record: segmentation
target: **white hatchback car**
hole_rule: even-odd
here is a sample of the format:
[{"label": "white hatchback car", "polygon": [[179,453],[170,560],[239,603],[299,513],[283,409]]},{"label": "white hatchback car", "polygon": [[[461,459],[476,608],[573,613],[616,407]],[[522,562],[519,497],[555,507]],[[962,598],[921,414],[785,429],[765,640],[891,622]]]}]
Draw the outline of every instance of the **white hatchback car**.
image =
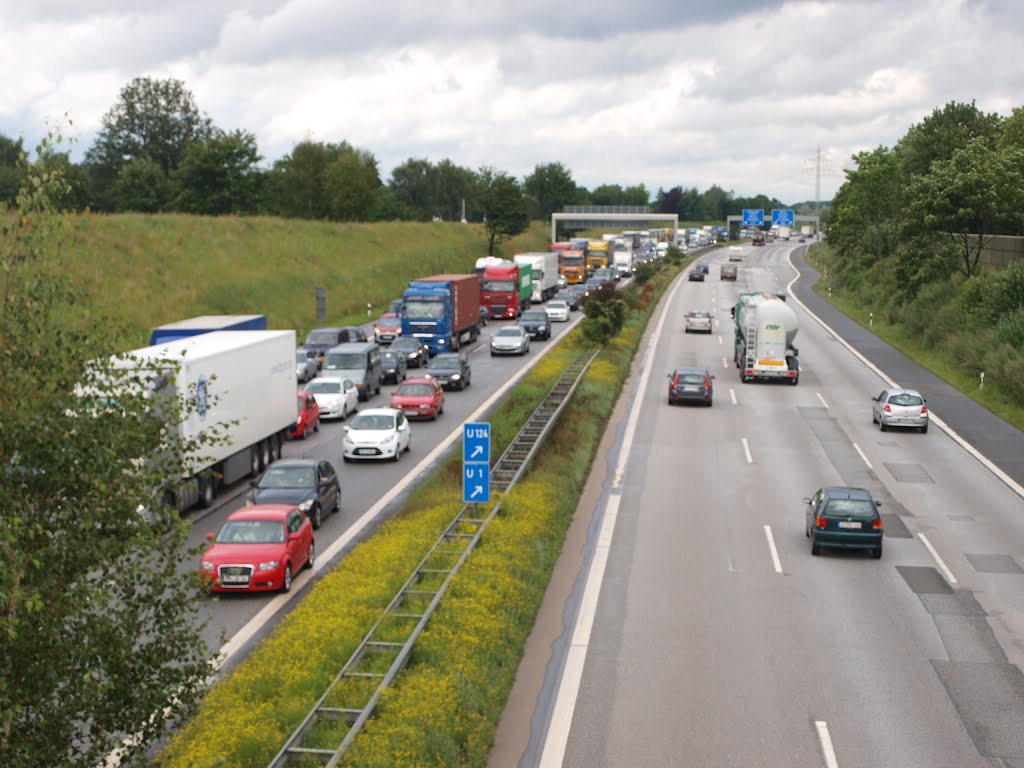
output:
[{"label": "white hatchback car", "polygon": [[549,319],[553,322],[567,322],[570,318],[570,309],[568,303],[563,300],[552,299],[547,302],[544,309]]},{"label": "white hatchback car", "polygon": [[358,411],[358,389],[350,379],[333,376],[319,376],[310,381],[304,388],[313,395],[319,407],[321,419],[339,418],[344,421],[349,414]]},{"label": "white hatchback car", "polygon": [[397,462],[403,452],[410,450],[411,430],[408,420],[401,411],[391,408],[365,409],[354,418],[350,425],[346,426],[342,443],[343,451],[343,461],[348,462],[354,459],[389,459]]},{"label": "white hatchback car", "polygon": [[928,432],[929,414],[925,399],[917,390],[902,389],[886,389],[873,399],[872,414],[872,421],[879,424],[880,430],[884,431],[890,427],[901,427],[916,428],[923,433]]}]

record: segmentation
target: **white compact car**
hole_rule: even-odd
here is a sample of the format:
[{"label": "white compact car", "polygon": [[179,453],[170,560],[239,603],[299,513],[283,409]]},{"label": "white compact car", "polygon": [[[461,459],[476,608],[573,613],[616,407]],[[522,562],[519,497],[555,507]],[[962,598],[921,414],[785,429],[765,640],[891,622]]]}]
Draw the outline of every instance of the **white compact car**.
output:
[{"label": "white compact car", "polygon": [[389,459],[397,462],[403,452],[410,450],[411,430],[408,420],[401,411],[391,408],[365,409],[354,418],[350,425],[345,427],[345,434],[342,442],[344,462],[349,462],[355,459]]},{"label": "white compact car", "polygon": [[925,398],[915,389],[885,389],[873,399],[872,416],[873,422],[878,424],[881,431],[885,431],[891,427],[914,428],[925,434],[928,430],[929,414]]},{"label": "white compact car", "polygon": [[358,409],[358,389],[350,379],[331,376],[320,376],[315,378],[306,385],[305,389],[313,395],[319,407],[321,419],[339,418],[344,421],[350,413],[355,413]]},{"label": "white compact car", "polygon": [[570,318],[570,309],[568,303],[563,300],[553,299],[548,301],[544,308],[549,319],[553,322],[567,322]]}]

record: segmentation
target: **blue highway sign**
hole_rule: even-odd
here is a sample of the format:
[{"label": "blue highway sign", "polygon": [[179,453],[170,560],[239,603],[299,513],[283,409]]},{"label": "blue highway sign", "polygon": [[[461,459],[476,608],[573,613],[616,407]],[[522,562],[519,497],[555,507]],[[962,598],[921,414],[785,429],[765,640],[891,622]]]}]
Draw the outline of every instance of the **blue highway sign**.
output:
[{"label": "blue highway sign", "polygon": [[463,451],[463,503],[486,503],[490,501],[489,485],[491,424],[487,423],[465,423],[464,428]]},{"label": "blue highway sign", "polygon": [[773,226],[786,226],[793,227],[795,222],[794,209],[772,209],[772,222]]},{"label": "blue highway sign", "polygon": [[490,464],[490,445],[491,425],[487,423],[464,423],[463,456],[463,462],[481,462]]},{"label": "blue highway sign", "polygon": [[490,501],[489,486],[489,464],[479,464],[465,463],[463,469],[463,503],[486,503]]},{"label": "blue highway sign", "polygon": [[744,227],[760,227],[764,225],[764,209],[742,209],[742,215],[743,219],[742,222]]}]

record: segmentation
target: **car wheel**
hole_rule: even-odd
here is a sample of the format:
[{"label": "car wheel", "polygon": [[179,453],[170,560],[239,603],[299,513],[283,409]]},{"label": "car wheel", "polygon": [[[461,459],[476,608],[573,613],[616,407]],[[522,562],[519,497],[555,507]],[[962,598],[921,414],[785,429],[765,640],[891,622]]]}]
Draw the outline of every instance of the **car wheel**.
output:
[{"label": "car wheel", "polygon": [[873,410],[872,413],[872,425],[876,424],[877,423],[877,419],[875,416]]},{"label": "car wheel", "polygon": [[346,464],[351,462],[351,458],[348,456],[347,455],[343,455],[343,462],[346,463]]},{"label": "car wheel", "polygon": [[397,463],[398,461],[399,463],[402,451],[401,447],[396,446],[396,450],[394,455],[393,456],[393,461]]},{"label": "car wheel", "polygon": [[292,572],[290,564],[285,564],[285,570],[281,588],[281,593],[286,593],[290,592],[292,584]]},{"label": "car wheel", "polygon": [[322,511],[320,505],[314,505],[310,518],[313,529],[319,529],[322,523]]},{"label": "car wheel", "polygon": [[302,429],[302,431],[300,435],[300,439],[305,440],[307,436],[308,429],[309,428],[304,425]]},{"label": "car wheel", "polygon": [[805,524],[805,537],[810,538],[810,530],[809,526]]},{"label": "car wheel", "polygon": [[812,556],[819,556],[821,553],[821,548],[815,541],[813,535],[811,537],[811,552]]},{"label": "car wheel", "polygon": [[708,398],[708,399],[706,402],[706,406],[708,407],[712,407],[713,403],[713,399],[712,398]]},{"label": "car wheel", "polygon": [[790,384],[794,386],[798,385],[799,380],[799,376],[797,376],[789,380]]},{"label": "car wheel", "polygon": [[881,432],[883,432],[887,431],[887,427],[884,422],[880,419],[879,420],[879,427]]},{"label": "car wheel", "polygon": [[304,565],[304,569],[312,569],[314,564],[315,558],[315,540],[312,540],[310,546],[307,559]]},{"label": "car wheel", "polygon": [[320,421],[319,416],[314,423],[313,430],[314,432],[318,432],[319,430]]},{"label": "car wheel", "polygon": [[923,434],[928,432],[928,425],[926,424],[920,428],[920,432]]},{"label": "car wheel", "polygon": [[495,357],[496,356],[494,352],[492,351],[490,354],[491,357]]},{"label": "car wheel", "polygon": [[882,546],[872,549],[872,557],[875,559],[880,559],[882,556]]},{"label": "car wheel", "polygon": [[341,421],[345,421],[347,418],[348,412],[347,407],[347,403],[343,403],[343,409],[340,418]]}]

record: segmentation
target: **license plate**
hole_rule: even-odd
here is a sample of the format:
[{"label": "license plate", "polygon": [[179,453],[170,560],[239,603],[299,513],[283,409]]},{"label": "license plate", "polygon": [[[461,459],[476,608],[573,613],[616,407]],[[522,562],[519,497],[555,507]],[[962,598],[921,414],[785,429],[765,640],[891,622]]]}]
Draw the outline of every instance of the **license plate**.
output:
[{"label": "license plate", "polygon": [[849,529],[861,529],[862,525],[860,522],[846,521],[838,521],[838,528]]},{"label": "license plate", "polygon": [[244,583],[248,581],[248,576],[243,574],[244,575],[223,574],[221,579],[222,583]]},{"label": "license plate", "polygon": [[355,454],[362,455],[372,455],[376,452],[371,448],[359,448],[355,450]]},{"label": "license plate", "polygon": [[694,392],[699,391],[699,387],[697,386],[684,386],[684,391]]}]

